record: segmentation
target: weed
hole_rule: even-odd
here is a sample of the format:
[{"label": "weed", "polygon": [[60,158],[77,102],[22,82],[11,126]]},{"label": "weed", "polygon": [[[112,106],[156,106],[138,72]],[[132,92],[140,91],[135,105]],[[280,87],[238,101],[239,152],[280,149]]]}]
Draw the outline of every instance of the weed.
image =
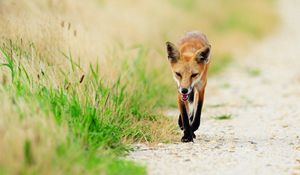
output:
[{"label": "weed", "polygon": [[232,86],[228,83],[224,83],[221,87],[225,89],[227,89],[231,87]]},{"label": "weed", "polygon": [[14,79],[15,75],[14,65],[12,64],[14,64],[12,58],[8,56],[8,54],[3,51],[4,50],[0,48],[0,51],[6,61],[6,63],[2,63],[1,62],[0,67],[3,66],[9,68],[9,69],[11,73],[12,80]]},{"label": "weed", "polygon": [[24,144],[24,153],[25,165],[29,165],[27,166],[33,165],[34,161],[32,150],[31,142],[30,140],[26,140]]},{"label": "weed", "polygon": [[242,99],[248,104],[253,104],[254,102],[252,99],[246,96],[241,96],[241,100]]},{"label": "weed", "polygon": [[223,114],[221,115],[213,116],[212,118],[216,120],[228,120],[232,119],[232,114]]},{"label": "weed", "polygon": [[248,75],[253,76],[251,77],[256,77],[261,75],[261,70],[257,68],[248,68],[247,71]]},{"label": "weed", "polygon": [[225,103],[221,103],[219,104],[214,104],[208,105],[208,107],[215,108],[223,107],[227,105]]}]

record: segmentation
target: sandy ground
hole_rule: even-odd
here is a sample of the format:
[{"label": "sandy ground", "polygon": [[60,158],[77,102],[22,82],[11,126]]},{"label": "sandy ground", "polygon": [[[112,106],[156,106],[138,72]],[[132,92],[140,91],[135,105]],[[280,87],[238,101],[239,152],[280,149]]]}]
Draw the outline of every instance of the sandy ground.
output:
[{"label": "sandy ground", "polygon": [[[136,145],[136,151],[132,152],[128,158],[139,162],[147,166],[149,174],[160,174],[164,175],[182,174],[186,175],[195,174],[247,174],[251,175],[256,174],[271,175],[300,174],[300,0],[281,0],[278,9],[282,19],[282,25],[275,34],[264,40],[250,50],[248,55],[235,59],[237,60],[225,73],[209,79],[205,101],[205,107],[200,128],[196,133],[197,137],[194,143],[160,144],[154,147],[149,147],[142,145]],[[224,114],[231,114],[232,118],[228,120],[217,120],[212,117]]]}]

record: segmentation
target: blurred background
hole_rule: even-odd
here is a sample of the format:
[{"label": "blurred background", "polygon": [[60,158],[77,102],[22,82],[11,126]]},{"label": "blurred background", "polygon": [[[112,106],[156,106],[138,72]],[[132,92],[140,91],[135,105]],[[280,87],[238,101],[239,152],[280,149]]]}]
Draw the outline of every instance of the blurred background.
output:
[{"label": "blurred background", "polygon": [[133,162],[118,159],[131,148],[127,144],[139,142],[154,143],[158,141],[171,142],[177,135],[176,122],[163,116],[159,111],[176,106],[176,88],[171,76],[165,50],[165,41],[176,42],[185,32],[197,30],[206,34],[212,46],[213,57],[209,75],[213,76],[223,71],[232,62],[234,54],[247,51],[253,44],[269,34],[275,29],[278,23],[276,11],[276,0],[216,0],[212,1],[198,0],[124,0],[120,1],[96,0],[75,1],[69,0],[0,0],[0,109],[2,113],[0,119],[0,174],[74,174],[93,173],[116,174],[121,170],[126,174],[145,174],[145,168]]}]

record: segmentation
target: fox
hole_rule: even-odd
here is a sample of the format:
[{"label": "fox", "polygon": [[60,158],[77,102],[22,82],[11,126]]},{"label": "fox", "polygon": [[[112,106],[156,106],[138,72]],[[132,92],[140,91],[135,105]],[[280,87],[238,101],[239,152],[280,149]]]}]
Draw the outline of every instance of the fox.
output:
[{"label": "fox", "polygon": [[194,133],[200,126],[201,115],[204,99],[205,90],[207,82],[208,69],[210,64],[211,46],[205,34],[197,31],[193,31],[185,33],[183,37],[179,41],[176,45],[168,41],[166,43],[166,48],[168,60],[170,64],[173,76],[173,78],[177,84],[177,99],[178,107],[180,112],[178,120],[178,124],[181,130],[183,130],[183,135],[180,142],[192,142],[197,137]]}]

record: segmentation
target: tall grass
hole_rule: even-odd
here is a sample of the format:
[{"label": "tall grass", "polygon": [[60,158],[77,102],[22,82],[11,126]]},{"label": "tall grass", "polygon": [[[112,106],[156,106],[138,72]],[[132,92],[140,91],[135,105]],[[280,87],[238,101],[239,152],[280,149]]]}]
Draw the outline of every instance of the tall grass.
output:
[{"label": "tall grass", "polygon": [[[32,66],[31,58],[22,53],[21,47],[19,51],[21,54],[17,59],[16,55],[9,54],[11,48],[1,47],[1,53],[5,61],[1,64],[2,68],[7,68],[11,74],[11,82],[3,86],[2,93],[8,93],[17,101],[21,100],[27,103],[37,105],[37,109],[42,111],[47,115],[53,115],[54,122],[67,128],[65,135],[66,141],[56,143],[52,149],[59,149],[55,156],[48,157],[60,160],[66,154],[80,153],[79,158],[86,156],[90,158],[85,158],[86,164],[80,165],[80,171],[85,172],[84,168],[94,161],[99,162],[105,161],[106,167],[103,168],[107,172],[114,172],[119,171],[132,173],[131,168],[137,169],[137,166],[127,161],[114,158],[114,156],[121,155],[130,148],[123,143],[145,141],[143,142],[166,141],[172,139],[176,134],[173,126],[169,124],[170,120],[153,113],[154,105],[148,102],[148,97],[142,95],[148,92],[151,94],[150,90],[139,91],[136,87],[128,87],[126,82],[129,82],[133,80],[121,80],[121,77],[115,82],[109,85],[102,79],[99,73],[99,65],[91,65],[89,71],[85,74],[77,77],[80,66],[69,58],[70,69],[57,69],[61,72],[55,72],[56,76],[61,76],[65,78],[55,84],[49,83],[51,73],[43,70],[38,73],[28,72],[26,63]],[[27,172],[32,173],[39,172],[40,166],[54,166],[52,165],[43,165],[35,164],[35,150],[32,150],[32,145],[39,146],[34,141],[25,139],[24,144],[24,164],[35,168],[17,170],[22,173]],[[27,116],[21,110],[16,113],[22,118]],[[165,125],[165,129],[156,129],[153,124],[161,126]],[[144,72],[141,70],[132,70],[132,72],[138,72],[140,76]],[[142,80],[147,81],[146,77],[137,77],[139,82]],[[72,170],[61,173],[76,173]],[[5,163],[4,156],[0,162]],[[100,173],[103,169],[97,170],[94,171]],[[62,166],[72,166],[67,163]],[[139,170],[142,174],[145,170]],[[168,132],[169,136],[164,132]]]},{"label": "tall grass", "polygon": [[[270,0],[259,0],[245,1],[241,4],[238,0],[218,1],[182,1],[174,0],[156,1],[144,0],[133,2],[129,0],[121,1],[91,0],[83,1],[57,0],[1,0],[0,5],[0,105],[0,174],[145,174],[145,168],[135,163],[119,158],[131,149],[128,144],[138,142],[171,142],[177,137],[176,122],[161,115],[159,109],[175,106],[176,96],[175,89],[165,56],[164,44],[166,40],[174,41],[187,30],[201,30],[209,36],[214,50],[211,74],[219,73],[231,62],[233,53],[265,35],[270,27],[276,23],[273,8],[274,2]],[[253,13],[261,17],[255,19]]]}]

